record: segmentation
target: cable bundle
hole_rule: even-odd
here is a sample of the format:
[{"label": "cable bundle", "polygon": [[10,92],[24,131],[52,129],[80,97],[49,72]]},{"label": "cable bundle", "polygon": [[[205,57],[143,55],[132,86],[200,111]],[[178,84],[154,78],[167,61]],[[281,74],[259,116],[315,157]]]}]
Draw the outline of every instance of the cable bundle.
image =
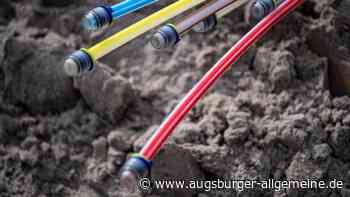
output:
[{"label": "cable bundle", "polygon": [[[114,50],[126,44],[132,40],[164,23],[173,18],[207,1],[208,0],[178,0],[178,1],[141,20],[104,40],[88,49],[83,48],[70,55],[66,60],[64,65],[64,69],[67,75],[74,77],[93,70],[95,61],[96,61]],[[128,0],[111,7],[101,6],[94,9],[87,14],[84,19],[84,26],[88,29],[98,29],[110,23],[123,15],[125,15],[143,7],[155,1],[145,0]],[[217,3],[212,3],[216,5],[220,4],[225,6],[217,6],[217,8],[212,10],[209,14],[214,14],[222,8],[231,4],[236,5],[233,7],[227,7],[231,10],[226,9],[224,13],[222,12],[217,16],[222,16],[235,9],[240,5],[241,5],[249,0],[238,0],[238,4],[234,4],[236,0],[217,0]],[[183,20],[182,24],[189,20],[196,23],[190,22],[190,27],[201,21],[197,21],[200,19],[205,20],[206,14],[202,10],[209,10],[204,7],[204,8]],[[201,17],[198,17],[198,13],[200,13]],[[118,17],[114,17],[115,14]]]}]

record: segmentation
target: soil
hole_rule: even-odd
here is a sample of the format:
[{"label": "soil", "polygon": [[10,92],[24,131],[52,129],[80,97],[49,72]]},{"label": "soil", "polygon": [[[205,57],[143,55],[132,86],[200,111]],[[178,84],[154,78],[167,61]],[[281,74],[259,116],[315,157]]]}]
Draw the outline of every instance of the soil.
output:
[{"label": "soil", "polygon": [[[106,1],[85,1],[71,0],[57,1],[35,0],[0,0],[0,197],[71,197],[75,196],[94,197],[123,196],[118,187],[118,172],[128,153],[137,151],[175,105],[220,57],[252,27],[245,22],[245,13],[243,8],[220,21],[216,30],[202,34],[189,32],[175,48],[160,51],[153,49],[148,42],[150,34],[145,35],[120,48],[101,60],[93,72],[75,79],[67,77],[62,70],[62,63],[68,54],[81,47],[88,47],[171,2],[163,1],[123,18],[103,33],[88,33],[81,30],[80,19],[87,10]],[[155,160],[152,176],[159,178],[193,178],[210,180],[218,178],[262,180],[272,178],[278,180],[295,180],[302,179],[329,180],[338,179],[350,184],[350,97],[346,96],[349,91],[346,86],[350,65],[350,0],[306,0],[305,4],[275,27],[232,67],[180,125]],[[196,191],[156,191],[146,196],[207,196],[326,197],[350,197],[350,188],[346,185],[342,190],[261,190],[212,192]]]}]

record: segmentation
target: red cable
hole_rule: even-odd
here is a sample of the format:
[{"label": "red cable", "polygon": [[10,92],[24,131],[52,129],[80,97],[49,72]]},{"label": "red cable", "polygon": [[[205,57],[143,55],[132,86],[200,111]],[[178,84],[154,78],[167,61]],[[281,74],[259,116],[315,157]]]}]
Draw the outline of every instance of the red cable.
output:
[{"label": "red cable", "polygon": [[304,0],[287,0],[283,3],[270,14],[262,20],[248,33],[239,41],[216,63],[194,87],[178,105],[162,124],[142,149],[140,154],[149,160],[152,160],[170,135],[179,123],[188,113],[204,94],[223,74],[223,73],[245,53],[251,45],[266,33],[273,25],[277,23],[285,16],[304,2]]}]

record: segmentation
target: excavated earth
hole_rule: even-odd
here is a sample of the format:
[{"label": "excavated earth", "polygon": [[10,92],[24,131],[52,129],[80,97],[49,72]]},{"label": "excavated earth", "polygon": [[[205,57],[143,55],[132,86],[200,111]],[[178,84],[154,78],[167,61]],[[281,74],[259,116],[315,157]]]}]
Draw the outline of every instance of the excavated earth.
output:
[{"label": "excavated earth", "polygon": [[[245,22],[245,11],[242,9],[225,17],[214,31],[203,34],[190,33],[174,48],[161,51],[155,50],[148,43],[150,33],[135,40],[102,59],[93,72],[75,79],[67,77],[62,70],[62,64],[66,55],[81,47],[88,47],[97,42],[170,3],[170,1],[162,1],[143,10],[125,17],[103,33],[83,33],[79,20],[88,9],[107,1],[49,0],[0,0],[0,197],[88,197],[129,196],[118,189],[118,172],[128,153],[139,150],[148,138],[174,106],[220,57],[252,27]],[[277,191],[270,190],[222,191],[153,191],[146,196],[188,196],[207,197],[211,196],[278,197],[350,197],[350,100],[341,84],[339,69],[350,66],[350,0],[306,0],[305,4],[275,27],[231,68],[195,108],[179,127],[157,157],[152,174],[156,178],[214,180],[218,178],[240,180],[248,179],[255,180],[273,179],[278,180],[344,180],[344,189],[332,190],[298,190],[294,189]]]}]

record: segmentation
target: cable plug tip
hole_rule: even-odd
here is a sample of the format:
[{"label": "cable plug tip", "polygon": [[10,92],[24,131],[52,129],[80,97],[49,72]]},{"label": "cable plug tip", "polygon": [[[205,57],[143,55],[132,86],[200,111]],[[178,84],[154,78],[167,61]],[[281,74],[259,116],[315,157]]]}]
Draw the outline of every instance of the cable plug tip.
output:
[{"label": "cable plug tip", "polygon": [[210,16],[196,24],[192,29],[194,32],[200,33],[204,33],[209,31],[215,28],[217,24],[217,19],[215,15],[210,15]]},{"label": "cable plug tip", "polygon": [[146,177],[150,175],[150,173],[152,162],[148,160],[141,156],[137,155],[138,156],[133,156],[129,157],[125,164],[123,166],[120,172],[120,186],[123,191],[129,193],[134,193],[139,191],[139,182],[142,177]]},{"label": "cable plug tip", "polygon": [[98,24],[98,22],[95,16],[90,12],[86,15],[85,15],[83,19],[81,25],[82,23],[83,28],[89,31],[97,31],[99,29]]},{"label": "cable plug tip", "polygon": [[78,64],[73,60],[70,58],[69,58],[65,61],[64,66],[64,70],[67,75],[71,77],[74,77],[79,75],[80,73],[80,68]]},{"label": "cable plug tip", "polygon": [[252,21],[253,20],[261,20],[267,13],[264,7],[261,3],[257,2],[251,7],[250,13],[251,12]]},{"label": "cable plug tip", "polygon": [[151,41],[151,45],[155,48],[158,49],[162,49],[167,47],[167,41],[165,37],[161,33],[157,32],[152,36],[150,43]]},{"label": "cable plug tip", "polygon": [[95,8],[87,13],[84,17],[82,21],[82,24],[83,28],[89,31],[96,31],[103,28],[103,27],[107,26],[111,23],[113,19],[109,9],[107,8],[109,7],[101,6],[96,8]]},{"label": "cable plug tip", "polygon": [[83,49],[76,51],[69,56],[68,57],[64,63],[63,68],[65,72],[68,76],[74,77],[79,75],[85,72],[92,71],[94,68],[94,62],[91,56]]},{"label": "cable plug tip", "polygon": [[138,182],[139,178],[137,174],[130,170],[125,170],[121,172],[120,177],[120,187],[122,190],[123,191],[130,193],[134,193],[138,192]]},{"label": "cable plug tip", "polygon": [[151,39],[151,44],[154,48],[158,49],[162,49],[174,46],[175,45],[179,42],[180,38],[180,37],[177,31],[172,25],[168,24],[163,26],[154,34],[153,35]]}]

